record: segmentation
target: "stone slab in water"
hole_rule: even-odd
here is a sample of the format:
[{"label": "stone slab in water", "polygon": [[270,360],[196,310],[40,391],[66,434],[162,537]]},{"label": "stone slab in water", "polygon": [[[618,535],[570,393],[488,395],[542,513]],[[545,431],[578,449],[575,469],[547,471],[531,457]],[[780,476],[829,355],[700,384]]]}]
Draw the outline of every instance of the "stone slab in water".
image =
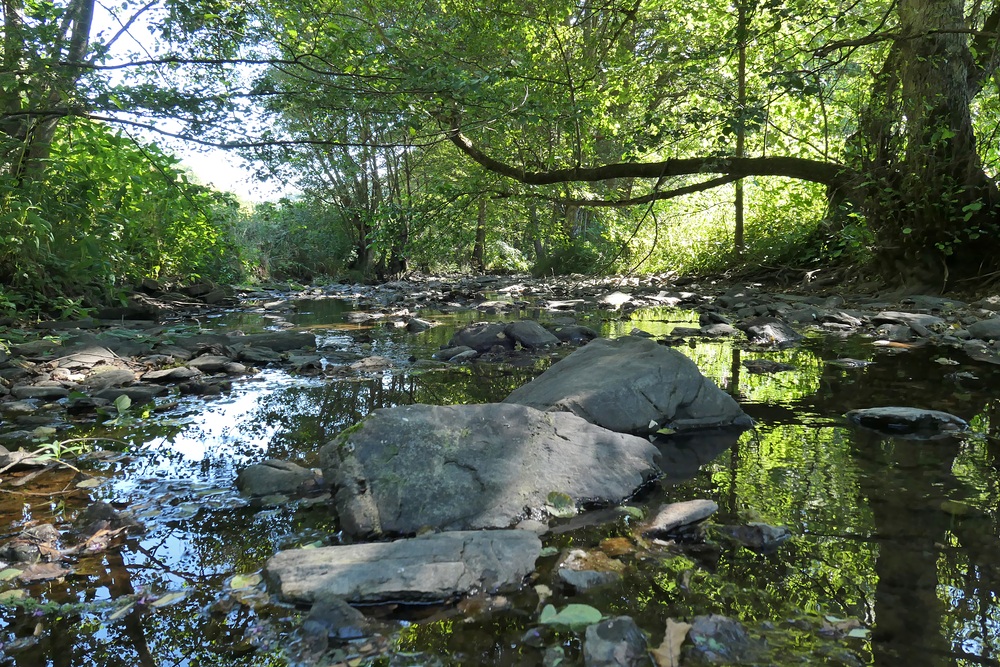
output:
[{"label": "stone slab in water", "polygon": [[645,526],[643,531],[644,535],[665,536],[682,527],[702,521],[718,511],[718,505],[713,501],[706,499],[693,500],[668,504],[661,507],[654,518]]},{"label": "stone slab in water", "polygon": [[629,336],[612,340],[598,338],[555,364],[535,379],[512,392],[503,402],[522,404],[542,410],[571,412],[592,423],[617,432],[641,434],[653,432],[666,425],[677,430],[735,425],[749,427],[752,422],[735,401],[701,373],[693,361],[679,352],[648,339]]},{"label": "stone slab in water", "polygon": [[463,531],[435,534],[397,541],[281,551],[269,560],[264,571],[268,586],[286,601],[304,603],[337,596],[351,602],[410,601],[416,602],[445,600],[474,590],[490,592],[516,589],[533,570],[541,551],[541,542],[533,533],[517,530],[498,531]]},{"label": "stone slab in water", "polygon": [[353,535],[413,534],[425,527],[447,530],[508,527],[529,516],[542,516],[550,493],[566,494],[576,503],[616,504],[660,473],[654,461],[659,451],[646,439],[605,430],[569,413],[546,413],[516,403],[448,406],[412,405],[377,410],[320,450],[324,476],[335,490],[335,504],[344,530]]},{"label": "stone slab in water", "polygon": [[884,433],[900,437],[919,438],[926,438],[930,439],[948,436],[968,429],[968,423],[955,415],[940,411],[906,407],[880,407],[875,408],[851,410],[844,415],[851,423]]}]

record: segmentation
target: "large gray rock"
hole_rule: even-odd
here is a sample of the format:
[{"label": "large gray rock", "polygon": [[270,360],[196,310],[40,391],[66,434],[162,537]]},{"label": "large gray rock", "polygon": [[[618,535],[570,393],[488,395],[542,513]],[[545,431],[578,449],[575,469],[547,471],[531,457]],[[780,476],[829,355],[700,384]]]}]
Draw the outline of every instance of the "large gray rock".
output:
[{"label": "large gray rock", "polygon": [[552,366],[542,374],[510,394],[503,402],[522,404],[542,410],[571,412],[592,423],[617,432],[647,434],[668,425],[675,430],[729,426],[750,427],[751,421],[734,400],[701,374],[695,363],[679,352],[648,339],[629,336],[612,340],[597,339]]},{"label": "large gray rock", "polygon": [[517,404],[441,406],[411,405],[377,410],[320,450],[324,475],[335,490],[335,503],[344,530],[351,534],[411,534],[427,526],[447,530],[509,527],[530,514],[540,515],[552,492],[566,494],[576,502],[617,503],[659,473],[653,462],[658,450],[644,439],[607,431],[568,413],[546,413]]},{"label": "large gray rock", "polygon": [[464,346],[471,348],[479,352],[490,352],[496,345],[506,350],[512,350],[514,346],[514,340],[505,333],[506,325],[499,323],[476,322],[463,329],[453,335],[448,344],[449,348]]},{"label": "large gray rock", "polygon": [[560,340],[554,335],[539,324],[532,320],[522,320],[524,321],[513,322],[507,325],[504,330],[506,336],[512,339],[525,348],[530,349],[540,348],[559,344]]},{"label": "large gray rock", "polygon": [[285,600],[298,603],[311,602],[337,596],[351,602],[410,601],[440,601],[475,590],[489,592],[516,589],[533,570],[541,551],[541,543],[537,536],[527,531],[507,530],[503,531],[467,531],[432,534],[416,538],[387,542],[280,551],[267,562],[264,573],[268,586]]}]

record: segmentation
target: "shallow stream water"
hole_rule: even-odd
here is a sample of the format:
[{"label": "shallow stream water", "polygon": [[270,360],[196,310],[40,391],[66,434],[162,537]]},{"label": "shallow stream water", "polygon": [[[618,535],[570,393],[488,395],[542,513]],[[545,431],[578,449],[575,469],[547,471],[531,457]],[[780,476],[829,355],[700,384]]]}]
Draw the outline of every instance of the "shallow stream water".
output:
[{"label": "shallow stream water", "polygon": [[[709,452],[705,442],[686,445],[704,466],[680,465],[632,504],[646,513],[670,501],[707,497],[719,503],[718,524],[760,521],[790,528],[793,538],[764,555],[719,539],[700,545],[639,545],[621,557],[627,566],[622,584],[573,595],[557,590],[551,603],[582,602],[611,615],[630,614],[658,645],[667,621],[713,612],[741,620],[764,647],[760,664],[1000,665],[1000,398],[1000,368],[969,361],[960,350],[877,347],[866,337],[814,333],[790,350],[751,350],[724,340],[698,340],[678,347],[751,414],[757,425],[728,450]],[[132,511],[148,530],[116,547],[77,559],[70,576],[26,587],[13,581],[0,584],[2,665],[288,665],[301,657],[300,610],[274,603],[251,578],[278,549],[340,541],[337,522],[324,502],[302,501],[271,506],[248,502],[232,483],[239,468],[272,457],[316,467],[320,445],[376,408],[415,402],[442,404],[496,402],[549,365],[550,355],[511,364],[477,363],[440,368],[410,361],[429,358],[459,326],[477,319],[547,318],[531,310],[504,316],[426,311],[419,315],[442,324],[418,335],[382,325],[348,324],[349,300],[298,301],[287,322],[320,335],[321,347],[389,357],[395,369],[364,378],[311,378],[272,370],[235,382],[231,393],[215,399],[183,399],[170,410],[121,427],[76,426],[59,437],[103,435],[120,440],[84,464],[107,480],[93,491],[75,488],[72,471],[51,471],[19,490],[0,484],[0,523],[9,537],[31,520],[63,525],[94,498]],[[530,587],[494,611],[448,607],[370,609],[385,625],[384,639],[347,643],[327,664],[542,665],[544,651],[522,640],[537,623],[537,598]],[[893,438],[848,428],[842,416],[848,409],[900,405],[948,411],[971,422],[970,434],[931,442]],[[598,311],[580,321],[613,338],[638,328],[658,337],[698,320],[690,310],[648,309],[623,317]],[[558,530],[542,540],[547,547],[595,549],[610,536],[633,539],[634,519],[621,513],[602,523]],[[248,333],[276,325],[265,312],[238,312],[200,322],[204,328],[239,328]],[[742,362],[753,357],[788,362],[796,370],[767,375],[748,373]],[[562,644],[570,664],[579,664],[579,637],[566,632],[547,641]],[[539,562],[540,583],[557,560],[550,555]],[[834,629],[844,619],[857,619],[850,637]],[[843,357],[872,363],[843,366]]]}]

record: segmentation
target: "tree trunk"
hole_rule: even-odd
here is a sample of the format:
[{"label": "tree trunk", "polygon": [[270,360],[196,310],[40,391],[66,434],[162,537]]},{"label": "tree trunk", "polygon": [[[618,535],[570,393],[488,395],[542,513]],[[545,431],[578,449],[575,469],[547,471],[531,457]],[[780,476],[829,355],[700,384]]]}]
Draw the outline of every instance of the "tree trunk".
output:
[{"label": "tree trunk", "polygon": [[914,289],[946,289],[949,279],[978,276],[986,260],[995,256],[1000,247],[997,236],[1000,196],[985,172],[977,151],[970,110],[973,92],[970,87],[972,55],[969,49],[962,0],[899,0],[900,38],[892,49],[877,86],[885,87],[872,97],[881,106],[861,122],[870,173],[875,177],[865,206],[878,235],[880,259],[887,276],[900,277]]},{"label": "tree trunk", "polygon": [[475,270],[485,274],[485,248],[486,234],[487,206],[488,202],[485,197],[481,197],[478,204],[477,225],[474,245],[472,255],[472,265]]}]

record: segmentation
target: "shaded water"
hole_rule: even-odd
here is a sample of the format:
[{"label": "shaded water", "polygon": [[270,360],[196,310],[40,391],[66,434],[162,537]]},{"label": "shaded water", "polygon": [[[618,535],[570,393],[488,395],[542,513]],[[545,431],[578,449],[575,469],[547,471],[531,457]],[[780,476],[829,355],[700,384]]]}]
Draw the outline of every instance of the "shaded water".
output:
[{"label": "shaded water", "polygon": [[[851,655],[877,665],[996,664],[1000,621],[1000,572],[998,402],[998,370],[968,361],[959,350],[878,348],[865,338],[813,335],[792,351],[748,351],[725,341],[701,341],[677,348],[692,357],[704,373],[739,399],[758,427],[699,470],[666,470],[670,480],[635,503],[647,511],[664,502],[707,497],[719,502],[718,523],[761,521],[791,528],[794,538],[766,556],[719,540],[701,548],[648,545],[622,557],[628,566],[622,585],[568,597],[556,592],[553,603],[586,602],[608,615],[630,614],[658,645],[667,619],[717,612],[742,620],[770,649],[761,662],[853,664]],[[9,663],[19,665],[285,665],[298,649],[300,610],[270,603],[261,587],[232,588],[232,576],[257,572],[276,550],[341,539],[327,505],[308,501],[271,507],[249,502],[232,489],[237,469],[273,456],[316,466],[319,445],[373,409],[404,403],[475,403],[499,400],[552,362],[546,357],[519,365],[473,364],[442,369],[409,362],[411,355],[423,360],[450,337],[454,327],[484,316],[474,312],[422,312],[420,316],[446,324],[415,336],[390,327],[348,325],[349,301],[304,301],[286,320],[317,332],[326,347],[392,358],[398,370],[366,378],[310,379],[272,370],[236,384],[229,395],[212,401],[188,400],[144,423],[108,431],[81,424],[60,435],[110,435],[122,440],[102,461],[88,463],[109,481],[95,491],[75,490],[70,473],[49,473],[22,493],[0,486],[0,520],[11,535],[28,519],[62,524],[94,497],[131,509],[149,529],[123,546],[78,559],[73,573],[60,581],[30,586],[2,611],[0,637]],[[525,645],[521,637],[538,619],[531,589],[513,598],[513,609],[474,616],[444,609],[381,611],[393,632],[385,645],[361,642],[346,647],[344,658],[390,649],[376,664],[530,665],[542,663],[542,651]],[[846,428],[841,415],[851,408],[906,404],[949,411],[973,422],[973,433],[961,439],[922,441],[887,438]],[[582,321],[610,336],[625,335],[635,326],[658,337],[698,317],[686,311],[653,308],[622,319],[597,313]],[[553,534],[546,545],[591,549],[608,537],[631,535],[633,521],[625,515],[606,524]],[[214,319],[201,325],[254,330],[275,324],[271,315],[258,311]],[[824,618],[855,618],[872,632],[852,638],[823,637]],[[757,356],[792,363],[797,370],[773,375],[749,375],[740,362]],[[845,356],[874,362],[864,368],[845,368],[828,362]],[[579,649],[576,636],[559,637],[571,659]],[[185,596],[157,608],[155,600],[173,591]],[[540,561],[541,582],[557,559],[549,557]],[[948,379],[956,371],[972,371],[978,379]]]}]

